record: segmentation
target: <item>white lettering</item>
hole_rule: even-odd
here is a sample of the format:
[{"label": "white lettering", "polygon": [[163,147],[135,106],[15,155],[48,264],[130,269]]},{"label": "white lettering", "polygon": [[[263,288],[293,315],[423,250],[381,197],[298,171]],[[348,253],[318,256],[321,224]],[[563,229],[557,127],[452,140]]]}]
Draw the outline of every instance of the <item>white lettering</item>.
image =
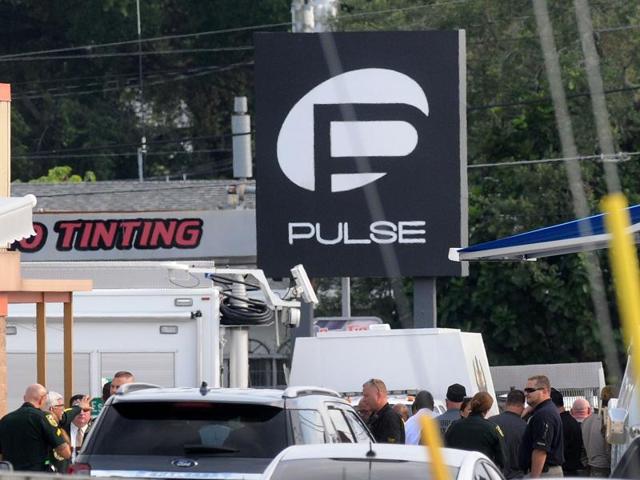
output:
[{"label": "white lettering", "polygon": [[316,223],[316,237],[319,243],[326,245],[333,245],[337,244],[341,242],[343,237],[343,222],[338,222],[338,230],[336,238],[332,239],[323,239],[321,236],[321,227],[320,223]]},{"label": "white lettering", "polygon": [[[399,221],[398,224],[398,231],[399,243],[407,244],[426,243],[424,236],[426,234],[426,230],[422,229],[413,229],[409,227],[424,227],[426,223],[425,221]],[[421,235],[423,238],[406,238],[414,235]]]},{"label": "white lettering", "polygon": [[349,238],[349,224],[346,222],[344,222],[344,243],[347,244],[370,244],[372,240],[366,238],[362,239],[353,239]]},{"label": "white lettering", "polygon": [[292,222],[288,224],[288,240],[290,245],[302,240],[308,240],[315,241],[323,245],[336,245],[340,244],[349,245],[359,244],[364,245],[373,243],[378,244],[426,244],[426,237],[426,222],[422,220],[393,222],[389,221],[376,221],[370,224],[368,238],[353,238],[349,236],[350,227],[349,222],[335,222],[336,232],[334,238],[323,237],[322,232],[323,226],[318,222],[314,224],[309,222]]},{"label": "white lettering", "polygon": [[[295,223],[288,223],[288,236],[289,244],[293,245],[295,239],[309,239],[314,237],[315,231],[313,224],[306,222],[299,222]],[[293,230],[297,228],[306,228],[308,232],[295,234]]]},{"label": "white lettering", "polygon": [[388,244],[395,243],[398,237],[396,233],[397,229],[396,225],[394,223],[387,221],[378,221],[371,224],[370,228],[371,232],[370,237],[373,242],[380,244]]}]

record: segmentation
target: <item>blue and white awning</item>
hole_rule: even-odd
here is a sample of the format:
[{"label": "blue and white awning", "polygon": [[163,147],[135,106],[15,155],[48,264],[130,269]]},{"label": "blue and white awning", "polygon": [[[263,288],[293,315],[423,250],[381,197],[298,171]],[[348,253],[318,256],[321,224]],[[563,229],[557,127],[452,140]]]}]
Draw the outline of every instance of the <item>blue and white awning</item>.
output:
[{"label": "blue and white awning", "polygon": [[5,198],[0,198],[0,248],[15,241],[35,235],[32,218],[32,209],[37,203],[35,195],[30,194],[23,197]]},{"label": "blue and white awning", "polygon": [[[526,260],[533,260],[544,257],[606,248],[610,236],[606,231],[604,223],[604,213],[519,234],[463,248],[451,248],[449,252],[449,259],[453,261]],[[637,234],[640,230],[640,205],[635,205],[627,208],[630,218],[629,233],[634,234],[638,243]]]}]

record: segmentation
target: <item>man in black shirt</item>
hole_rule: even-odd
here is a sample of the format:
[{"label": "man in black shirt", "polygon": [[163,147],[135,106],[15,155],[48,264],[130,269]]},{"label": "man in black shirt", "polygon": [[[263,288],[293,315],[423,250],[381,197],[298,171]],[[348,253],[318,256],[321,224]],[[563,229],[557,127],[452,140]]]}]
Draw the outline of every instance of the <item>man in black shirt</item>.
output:
[{"label": "man in black shirt", "polygon": [[565,411],[564,404],[564,399],[562,393],[552,387],[551,392],[551,399],[558,410],[562,422],[563,438],[563,444],[565,461],[562,465],[564,476],[581,476],[583,468],[581,457],[583,445],[581,427],[579,423],[569,412]]},{"label": "man in black shirt", "polygon": [[64,434],[57,424],[57,420],[50,413],[46,413],[41,410],[47,400],[47,391],[42,385],[34,384],[27,388],[24,395],[24,404],[18,409],[8,414],[0,420],[0,452],[2,459],[11,462],[15,470],[32,471],[46,471],[50,469],[47,463],[49,453],[52,448],[60,456],[67,459],[71,456],[71,451]]},{"label": "man in black shirt", "polygon": [[504,439],[506,459],[506,464],[503,470],[505,476],[507,480],[521,478],[525,475],[519,466],[519,452],[520,446],[527,424],[521,417],[524,408],[525,394],[520,390],[512,390],[507,394],[505,409],[501,414],[491,417],[487,420],[499,426],[504,435]]},{"label": "man in black shirt", "polygon": [[525,472],[530,472],[530,478],[536,478],[543,476],[550,476],[561,477],[564,460],[563,445],[562,425],[559,413],[550,398],[550,381],[545,375],[537,375],[529,378],[524,389],[528,404],[534,408],[533,413],[527,424],[520,449],[520,467]]},{"label": "man in black shirt", "polygon": [[392,408],[388,403],[387,392],[386,386],[382,380],[378,379],[372,379],[363,384],[363,400],[372,412],[368,422],[368,425],[376,441],[380,443],[392,443],[405,444],[405,434],[404,425],[400,417]]}]

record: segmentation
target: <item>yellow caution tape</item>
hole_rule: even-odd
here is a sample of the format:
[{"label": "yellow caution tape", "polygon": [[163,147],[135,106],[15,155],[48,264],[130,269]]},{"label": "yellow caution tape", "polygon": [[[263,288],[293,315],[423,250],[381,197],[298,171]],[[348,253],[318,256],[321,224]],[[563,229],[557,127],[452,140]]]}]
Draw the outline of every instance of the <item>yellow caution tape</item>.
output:
[{"label": "yellow caution tape", "polygon": [[433,479],[436,480],[450,480],[450,473],[444,462],[442,451],[442,441],[438,424],[436,420],[427,415],[423,415],[421,419],[422,434],[422,441],[429,453],[430,461],[429,463]]}]

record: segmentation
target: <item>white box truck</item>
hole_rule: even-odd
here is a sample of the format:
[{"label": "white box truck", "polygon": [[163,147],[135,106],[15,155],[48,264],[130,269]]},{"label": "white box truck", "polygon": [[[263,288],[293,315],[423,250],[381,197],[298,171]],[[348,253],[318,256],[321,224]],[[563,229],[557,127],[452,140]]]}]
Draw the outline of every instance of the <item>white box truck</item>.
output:
[{"label": "white box truck", "polygon": [[348,331],[319,333],[316,337],[298,338],[295,345],[289,384],[293,386],[314,385],[330,388],[346,394],[360,394],[363,383],[372,378],[382,379],[390,392],[399,393],[416,392],[423,389],[430,391],[436,400],[443,401],[449,384],[458,383],[464,385],[469,396],[483,390],[493,395],[494,403],[489,415],[497,414],[498,410],[493,383],[481,334],[461,331],[457,329],[436,328],[432,329],[415,329]]}]

